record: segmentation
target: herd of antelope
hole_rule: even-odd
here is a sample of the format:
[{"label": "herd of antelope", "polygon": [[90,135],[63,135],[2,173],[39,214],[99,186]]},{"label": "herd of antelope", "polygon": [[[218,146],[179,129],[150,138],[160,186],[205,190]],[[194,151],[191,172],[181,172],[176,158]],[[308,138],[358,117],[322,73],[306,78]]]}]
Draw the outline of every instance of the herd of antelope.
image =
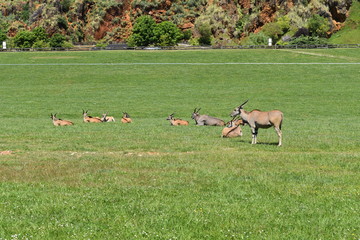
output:
[{"label": "herd of antelope", "polygon": [[[191,117],[195,122],[196,125],[203,126],[224,126],[220,137],[229,138],[238,137],[242,136],[242,130],[240,126],[249,125],[252,135],[252,144],[256,144],[258,131],[259,128],[269,128],[273,126],[278,136],[278,146],[282,146],[282,133],[281,129],[283,118],[283,114],[280,110],[262,111],[255,109],[249,112],[244,110],[243,106],[249,101],[247,100],[232,111],[230,115],[233,119],[226,123],[222,120],[218,118],[207,115],[203,115],[199,113],[201,108],[195,108]],[[83,111],[83,122],[88,123],[94,123],[115,122],[115,118],[112,116],[108,116],[106,112],[102,117],[93,117],[88,115],[88,111]],[[172,113],[165,119],[169,121],[171,126],[185,126],[190,125],[188,121],[173,117],[175,113]],[[57,118],[56,114],[51,114],[50,116],[55,126],[63,126],[74,125],[74,123],[70,121]],[[121,120],[122,123],[132,123],[132,120],[127,112],[123,112]]]}]

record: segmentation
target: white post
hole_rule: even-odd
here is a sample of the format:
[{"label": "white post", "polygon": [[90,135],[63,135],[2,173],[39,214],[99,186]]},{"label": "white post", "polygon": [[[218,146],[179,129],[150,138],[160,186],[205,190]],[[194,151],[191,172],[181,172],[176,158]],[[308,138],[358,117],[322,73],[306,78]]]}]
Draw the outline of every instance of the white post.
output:
[{"label": "white post", "polygon": [[269,38],[268,41],[268,46],[270,46],[271,48],[272,44],[272,38]]},{"label": "white post", "polygon": [[3,50],[6,50],[6,42],[4,40],[2,44],[3,48],[2,46]]}]

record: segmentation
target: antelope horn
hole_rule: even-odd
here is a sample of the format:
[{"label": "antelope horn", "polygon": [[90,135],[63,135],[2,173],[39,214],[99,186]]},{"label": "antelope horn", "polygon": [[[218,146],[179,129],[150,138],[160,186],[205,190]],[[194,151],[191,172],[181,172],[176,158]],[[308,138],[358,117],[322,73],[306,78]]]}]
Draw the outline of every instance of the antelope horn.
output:
[{"label": "antelope horn", "polygon": [[247,100],[242,104],[239,106],[241,107],[246,104],[249,100],[250,99]]}]

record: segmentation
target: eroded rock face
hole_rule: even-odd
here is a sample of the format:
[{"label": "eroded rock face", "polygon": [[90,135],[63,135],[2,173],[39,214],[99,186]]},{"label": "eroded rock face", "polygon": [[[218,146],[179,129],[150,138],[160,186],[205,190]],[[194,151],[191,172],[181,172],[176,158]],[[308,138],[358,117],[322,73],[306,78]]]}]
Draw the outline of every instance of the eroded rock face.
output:
[{"label": "eroded rock face", "polygon": [[[8,36],[14,36],[19,29],[32,29],[38,26],[44,27],[48,34],[60,33],[68,35],[73,40],[86,41],[105,39],[115,41],[124,41],[130,36],[133,24],[138,16],[146,14],[151,16],[158,22],[171,21],[177,24],[182,30],[195,29],[197,19],[205,16],[212,20],[214,25],[220,25],[212,29],[213,37],[221,39],[232,39],[244,36],[244,32],[259,32],[265,24],[274,21],[279,12],[283,15],[302,4],[297,0],[234,0],[188,1],[172,0],[153,1],[143,0],[108,0],[104,1],[96,0],[72,1],[70,6],[64,6],[64,1],[57,0],[51,1],[40,0],[30,1],[12,1],[0,0],[0,9],[2,16],[9,17]],[[327,18],[332,25],[329,34],[339,30],[347,17],[352,0],[327,0],[321,7],[313,8],[309,10]],[[67,23],[67,29],[59,27],[59,18],[65,19]],[[24,19],[23,11],[27,8],[29,12],[28,19]],[[214,6],[222,11],[219,16],[219,11],[210,11]],[[309,7],[309,3],[304,7]]]}]

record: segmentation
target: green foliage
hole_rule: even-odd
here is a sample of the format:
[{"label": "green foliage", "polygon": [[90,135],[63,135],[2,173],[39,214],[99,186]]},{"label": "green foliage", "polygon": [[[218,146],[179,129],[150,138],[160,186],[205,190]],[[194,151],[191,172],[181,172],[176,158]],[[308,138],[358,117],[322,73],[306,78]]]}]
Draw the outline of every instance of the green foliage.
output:
[{"label": "green foliage", "polygon": [[70,5],[71,7],[72,0],[62,0],[61,2],[60,0],[61,11],[65,13],[67,13],[70,9]]},{"label": "green foliage", "polygon": [[5,32],[2,32],[4,31],[0,29],[0,43],[1,43],[7,39],[7,36]]},{"label": "green foliage", "polygon": [[66,39],[64,36],[58,33],[57,33],[53,35],[50,39],[49,43],[50,47],[56,48],[63,47],[64,47],[63,44],[65,43]]},{"label": "green foliage", "polygon": [[35,35],[37,41],[44,41],[44,42],[48,40],[48,35],[43,27],[37,27],[32,30],[32,31]]},{"label": "green foliage", "polygon": [[284,15],[284,16],[279,17],[276,22],[280,27],[283,32],[286,33],[290,30],[291,26],[291,22],[289,17],[288,15]]},{"label": "green foliage", "polygon": [[168,21],[164,21],[156,25],[154,29],[154,39],[155,39],[154,43],[159,46],[173,46],[177,44],[183,37],[183,35],[178,27],[173,23]]},{"label": "green foliage", "polygon": [[326,35],[326,33],[330,28],[329,24],[327,19],[324,18],[317,14],[313,14],[309,20],[308,19],[307,26],[309,31],[312,36],[325,37]]},{"label": "green foliage", "polygon": [[68,28],[68,23],[65,17],[58,17],[57,22],[58,27],[61,29],[67,30]]},{"label": "green foliage", "polygon": [[15,45],[15,47],[20,48],[31,48],[36,41],[37,39],[36,35],[33,32],[29,31],[21,31],[20,33],[19,31],[13,39],[13,41]]},{"label": "green foliage", "polygon": [[154,28],[156,27],[156,23],[154,19],[147,15],[142,16],[137,18],[132,31],[131,39],[129,39],[130,44],[134,44],[136,46],[148,46],[154,43],[155,42],[154,35]]},{"label": "green foliage", "polygon": [[280,24],[276,22],[272,22],[267,24],[263,27],[262,31],[265,35],[273,39],[274,42],[278,41],[280,38],[284,33],[282,29]]},{"label": "green foliage", "polygon": [[248,45],[267,45],[268,43],[269,36],[262,32],[261,32],[254,34],[255,33],[251,33],[247,42],[245,43]]},{"label": "green foliage", "polygon": [[189,40],[192,36],[192,31],[190,29],[186,29],[188,30],[183,31],[183,39],[185,40]]},{"label": "green foliage", "polygon": [[288,44],[295,45],[319,45],[328,44],[328,39],[324,38],[322,38],[315,36],[301,36],[297,38],[289,42],[291,43]]},{"label": "green foliage", "polygon": [[50,47],[49,42],[47,41],[41,40],[37,40],[32,46],[32,48],[39,49],[47,48]]},{"label": "green foliage", "polygon": [[211,27],[209,23],[203,23],[197,26],[197,31],[199,32],[200,36],[198,40],[200,45],[211,45],[212,37]]},{"label": "green foliage", "polygon": [[27,22],[30,16],[30,10],[29,3],[26,3],[23,7],[23,8],[20,15],[21,20],[26,22],[26,20]]}]

